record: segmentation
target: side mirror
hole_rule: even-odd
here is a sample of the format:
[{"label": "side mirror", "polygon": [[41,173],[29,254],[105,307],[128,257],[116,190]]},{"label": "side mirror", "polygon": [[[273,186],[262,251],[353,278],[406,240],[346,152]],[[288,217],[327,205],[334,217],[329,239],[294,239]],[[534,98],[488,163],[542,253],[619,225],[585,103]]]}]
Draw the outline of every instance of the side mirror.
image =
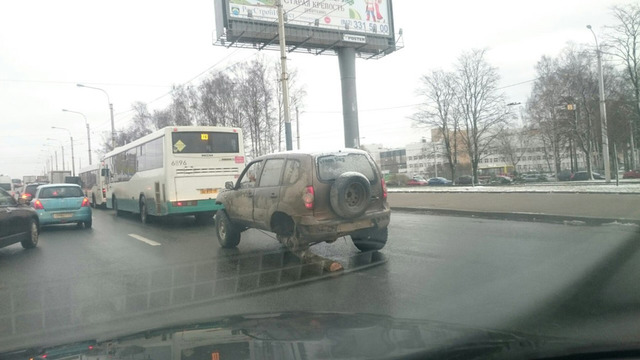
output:
[{"label": "side mirror", "polygon": [[232,190],[234,189],[234,183],[232,181],[228,181],[226,182],[225,183],[225,189]]}]

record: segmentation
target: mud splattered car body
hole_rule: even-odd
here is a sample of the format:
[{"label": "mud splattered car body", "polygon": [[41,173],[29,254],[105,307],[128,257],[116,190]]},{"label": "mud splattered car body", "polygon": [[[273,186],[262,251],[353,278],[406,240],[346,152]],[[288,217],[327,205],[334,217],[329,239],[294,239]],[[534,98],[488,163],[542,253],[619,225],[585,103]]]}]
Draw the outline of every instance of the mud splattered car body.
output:
[{"label": "mud splattered car body", "polygon": [[266,155],[258,158],[248,164],[235,184],[229,181],[226,185],[227,190],[218,195],[217,201],[226,208],[216,214],[216,225],[218,238],[222,247],[234,247],[239,243],[241,232],[249,228],[255,228],[273,232],[282,243],[294,249],[322,242],[332,242],[340,237],[349,235],[360,250],[380,250],[386,243],[388,234],[387,227],[390,221],[390,213],[384,179],[378,166],[367,152],[351,149],[321,153],[287,152]]}]

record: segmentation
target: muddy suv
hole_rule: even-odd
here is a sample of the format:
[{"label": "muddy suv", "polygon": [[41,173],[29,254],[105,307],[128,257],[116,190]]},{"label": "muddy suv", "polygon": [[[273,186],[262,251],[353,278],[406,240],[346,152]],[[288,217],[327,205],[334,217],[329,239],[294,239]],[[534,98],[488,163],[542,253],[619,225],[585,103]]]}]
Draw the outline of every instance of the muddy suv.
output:
[{"label": "muddy suv", "polygon": [[390,210],[387,201],[387,191],[384,179],[378,166],[367,152],[353,149],[327,153],[284,152],[262,156],[248,164],[235,184],[228,181],[225,185],[226,189],[217,196],[217,203],[224,205],[224,209],[216,213],[216,233],[221,246],[226,248],[238,246],[242,232],[250,227],[273,232],[281,243],[294,250],[301,249],[320,242],[332,242],[343,236],[350,235],[355,246],[362,251],[383,249],[387,241]]}]

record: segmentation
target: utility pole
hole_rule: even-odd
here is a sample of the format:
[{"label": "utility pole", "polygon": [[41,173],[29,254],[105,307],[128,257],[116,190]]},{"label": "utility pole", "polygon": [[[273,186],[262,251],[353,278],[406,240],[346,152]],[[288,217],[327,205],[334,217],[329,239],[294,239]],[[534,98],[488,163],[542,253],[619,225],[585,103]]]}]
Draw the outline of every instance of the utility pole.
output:
[{"label": "utility pole", "polygon": [[281,78],[283,101],[283,108],[285,124],[286,150],[292,150],[292,136],[290,118],[289,99],[288,78],[286,61],[287,62],[285,33],[284,14],[282,0],[277,0],[278,20],[279,25],[278,28],[281,59],[281,69],[282,71]]},{"label": "utility pole", "polygon": [[599,80],[600,113],[601,117],[602,146],[602,155],[603,159],[606,183],[611,183],[610,160],[609,156],[608,135],[607,129],[606,106],[605,101],[604,86],[602,62],[602,53],[598,44],[597,38],[594,31],[592,29],[591,25],[587,25],[587,27],[592,33],[594,37],[596,45],[597,59],[598,64]]},{"label": "utility pole", "polygon": [[299,151],[300,147],[300,136],[299,117],[299,110],[297,105],[296,107],[296,126],[297,144],[297,148]]}]

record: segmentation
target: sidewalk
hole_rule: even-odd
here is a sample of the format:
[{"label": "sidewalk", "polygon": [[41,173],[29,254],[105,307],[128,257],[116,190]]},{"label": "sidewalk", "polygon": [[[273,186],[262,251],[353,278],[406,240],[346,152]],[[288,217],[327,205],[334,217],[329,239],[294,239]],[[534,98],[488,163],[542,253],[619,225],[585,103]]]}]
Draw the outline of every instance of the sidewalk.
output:
[{"label": "sidewalk", "polygon": [[448,190],[400,192],[396,190],[390,190],[388,197],[389,204],[393,210],[417,211],[425,211],[453,215],[472,216],[520,220],[557,222],[574,221],[579,221],[591,224],[598,224],[615,222],[640,224],[640,193],[606,193],[570,192],[505,192],[455,191],[456,187]]}]

